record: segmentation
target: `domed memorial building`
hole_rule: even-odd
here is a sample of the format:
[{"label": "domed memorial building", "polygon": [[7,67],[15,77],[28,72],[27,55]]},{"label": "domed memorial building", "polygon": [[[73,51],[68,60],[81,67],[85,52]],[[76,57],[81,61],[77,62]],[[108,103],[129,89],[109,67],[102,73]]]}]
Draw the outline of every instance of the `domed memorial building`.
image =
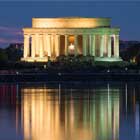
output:
[{"label": "domed memorial building", "polygon": [[86,56],[93,56],[95,61],[121,61],[121,58],[119,56],[119,35],[120,29],[115,27],[111,27],[111,19],[109,18],[93,18],[73,17],[66,17],[62,18],[33,18],[32,21],[32,28],[23,28],[24,36],[24,52],[23,56],[22,61],[33,62],[47,62],[48,58],[52,60],[54,60],[59,56],[63,55],[68,56],[68,55],[75,56],[81,55]]}]

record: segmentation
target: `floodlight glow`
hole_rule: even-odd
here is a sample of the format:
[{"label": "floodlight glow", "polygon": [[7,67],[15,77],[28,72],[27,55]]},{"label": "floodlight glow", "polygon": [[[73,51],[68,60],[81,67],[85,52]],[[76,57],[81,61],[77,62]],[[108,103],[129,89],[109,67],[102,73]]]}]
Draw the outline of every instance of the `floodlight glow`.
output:
[{"label": "floodlight glow", "polygon": [[69,47],[69,50],[73,51],[75,47],[73,47],[75,46],[71,43]]},{"label": "floodlight glow", "polygon": [[[83,55],[84,56],[94,56],[94,61],[106,61],[111,62],[118,61],[122,61],[122,60],[119,56],[119,34],[120,30],[118,27],[112,28],[110,23],[111,19],[109,18],[95,18],[89,17],[91,18],[79,17],[62,17],[58,18],[33,18],[32,21],[32,28],[23,28],[24,37],[24,41],[23,58],[21,58],[22,61],[29,62],[42,62],[53,61],[57,60],[58,57],[62,55],[66,56],[70,55],[71,56]],[[37,35],[31,35],[35,33]],[[43,68],[46,68],[45,64]]]}]

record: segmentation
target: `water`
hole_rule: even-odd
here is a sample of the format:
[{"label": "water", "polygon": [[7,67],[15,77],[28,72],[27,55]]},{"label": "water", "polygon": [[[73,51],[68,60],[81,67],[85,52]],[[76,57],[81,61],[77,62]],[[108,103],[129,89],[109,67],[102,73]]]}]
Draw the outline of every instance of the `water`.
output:
[{"label": "water", "polygon": [[0,140],[82,140],[139,140],[140,138],[140,83],[27,83],[6,84],[2,83],[0,85]]}]

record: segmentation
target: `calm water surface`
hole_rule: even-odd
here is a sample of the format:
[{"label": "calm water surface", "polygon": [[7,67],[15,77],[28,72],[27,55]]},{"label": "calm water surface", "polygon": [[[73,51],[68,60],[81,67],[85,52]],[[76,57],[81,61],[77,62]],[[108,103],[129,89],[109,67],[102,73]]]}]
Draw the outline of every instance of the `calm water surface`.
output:
[{"label": "calm water surface", "polygon": [[1,83],[0,86],[0,140],[139,140],[140,138],[140,83],[73,83],[23,83],[9,84]]}]

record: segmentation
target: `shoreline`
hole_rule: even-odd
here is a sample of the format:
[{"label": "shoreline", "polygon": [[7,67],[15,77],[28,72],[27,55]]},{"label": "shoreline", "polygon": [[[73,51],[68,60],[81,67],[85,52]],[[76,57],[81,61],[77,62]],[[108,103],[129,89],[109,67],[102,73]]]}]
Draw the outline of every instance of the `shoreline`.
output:
[{"label": "shoreline", "polygon": [[122,73],[111,73],[107,72],[93,73],[65,73],[61,72],[55,73],[45,73],[41,72],[43,73],[24,73],[6,74],[0,74],[0,82],[39,82],[56,81],[140,81],[140,73],[126,73],[128,72]]}]

